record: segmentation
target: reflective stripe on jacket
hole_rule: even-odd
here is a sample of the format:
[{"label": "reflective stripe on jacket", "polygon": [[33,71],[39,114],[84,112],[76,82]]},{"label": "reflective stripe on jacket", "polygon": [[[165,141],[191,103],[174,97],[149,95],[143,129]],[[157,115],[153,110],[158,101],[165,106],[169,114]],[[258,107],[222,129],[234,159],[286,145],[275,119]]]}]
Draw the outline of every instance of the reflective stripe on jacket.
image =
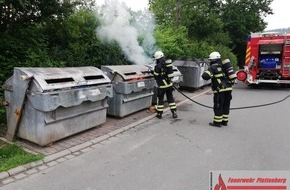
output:
[{"label": "reflective stripe on jacket", "polygon": [[211,64],[209,69],[205,71],[202,75],[202,79],[207,80],[211,79],[212,81],[211,85],[213,93],[221,92],[226,91],[231,91],[232,89],[232,85],[231,81],[228,80],[223,71],[222,66],[218,63],[215,63]]},{"label": "reflective stripe on jacket", "polygon": [[172,62],[169,58],[167,61],[164,57],[157,60],[156,59],[157,63],[154,69],[154,77],[159,88],[167,88],[171,86],[172,86],[171,78],[173,77],[173,73]]}]

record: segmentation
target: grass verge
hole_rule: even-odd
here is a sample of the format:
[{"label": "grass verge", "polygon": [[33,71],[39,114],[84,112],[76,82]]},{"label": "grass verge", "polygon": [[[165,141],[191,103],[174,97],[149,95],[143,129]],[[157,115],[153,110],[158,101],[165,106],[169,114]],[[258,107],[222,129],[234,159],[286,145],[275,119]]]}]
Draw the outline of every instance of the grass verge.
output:
[{"label": "grass verge", "polygon": [[14,168],[21,165],[35,161],[40,160],[44,158],[44,155],[38,154],[37,155],[29,153],[25,151],[21,148],[14,144],[11,144],[4,143],[0,144],[0,172],[9,170],[10,169]]}]

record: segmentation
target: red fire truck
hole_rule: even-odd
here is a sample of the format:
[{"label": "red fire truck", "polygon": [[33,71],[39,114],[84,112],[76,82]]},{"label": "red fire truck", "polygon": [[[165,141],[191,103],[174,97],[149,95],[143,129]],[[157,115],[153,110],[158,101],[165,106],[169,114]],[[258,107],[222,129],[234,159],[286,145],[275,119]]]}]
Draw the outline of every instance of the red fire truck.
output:
[{"label": "red fire truck", "polygon": [[286,84],[290,84],[290,33],[265,32],[263,33],[253,33],[249,36],[247,44],[246,56],[244,69],[237,72],[237,79],[243,82],[248,85],[255,84],[267,83]]}]

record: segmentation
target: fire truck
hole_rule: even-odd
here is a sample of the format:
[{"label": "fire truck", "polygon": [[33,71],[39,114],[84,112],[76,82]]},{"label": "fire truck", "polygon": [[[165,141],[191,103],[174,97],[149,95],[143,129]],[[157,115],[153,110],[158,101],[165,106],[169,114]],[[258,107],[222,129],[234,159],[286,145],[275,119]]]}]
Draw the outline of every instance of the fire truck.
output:
[{"label": "fire truck", "polygon": [[290,84],[290,33],[268,32],[261,32],[257,33],[252,33],[248,38],[246,53],[245,64],[244,69],[237,71],[237,79],[243,82],[248,85],[255,84],[269,83],[278,84]]}]

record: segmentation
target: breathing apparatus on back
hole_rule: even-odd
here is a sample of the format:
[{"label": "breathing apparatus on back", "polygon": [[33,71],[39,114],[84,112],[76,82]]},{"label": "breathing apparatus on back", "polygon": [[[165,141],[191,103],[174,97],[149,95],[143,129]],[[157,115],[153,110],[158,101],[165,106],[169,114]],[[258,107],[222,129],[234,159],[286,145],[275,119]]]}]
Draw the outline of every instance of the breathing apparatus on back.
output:
[{"label": "breathing apparatus on back", "polygon": [[222,61],[222,67],[224,71],[224,72],[228,79],[232,81],[236,79],[237,77],[236,73],[232,65],[232,64],[229,59],[226,59]]},{"label": "breathing apparatus on back", "polygon": [[237,76],[236,75],[235,71],[232,64],[229,59],[221,60],[221,56],[219,52],[212,52],[209,56],[210,63],[211,65],[214,64],[220,64],[220,65],[222,68],[223,72],[228,80],[233,81],[235,80]]}]

